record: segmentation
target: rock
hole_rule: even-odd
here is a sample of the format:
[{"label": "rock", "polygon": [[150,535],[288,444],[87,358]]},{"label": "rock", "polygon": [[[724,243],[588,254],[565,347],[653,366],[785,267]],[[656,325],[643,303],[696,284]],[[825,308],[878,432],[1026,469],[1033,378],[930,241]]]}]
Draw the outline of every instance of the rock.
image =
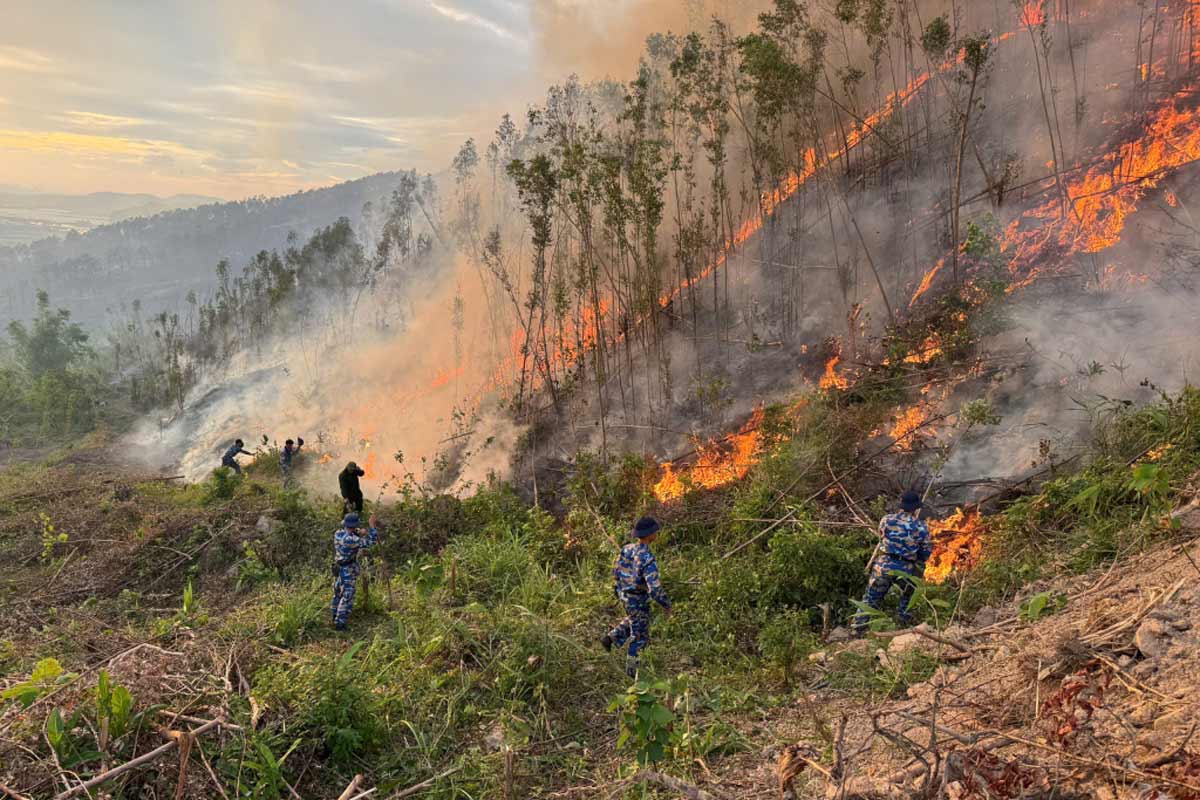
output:
[{"label": "rock", "polygon": [[975,628],[980,628],[987,627],[1001,620],[1000,612],[989,606],[985,606],[975,613],[972,622]]},{"label": "rock", "polygon": [[896,637],[892,640],[889,646],[888,651],[891,656],[897,657],[909,651],[921,649],[934,643],[924,637],[914,633],[907,633]]},{"label": "rock", "polygon": [[1154,720],[1153,727],[1156,730],[1168,730],[1183,727],[1189,722],[1190,714],[1194,709],[1190,706],[1185,706],[1176,709],[1161,716]]},{"label": "rock", "polygon": [[1137,707],[1129,716],[1129,720],[1135,727],[1144,727],[1148,726],[1154,722],[1158,715],[1158,705],[1150,702]]},{"label": "rock", "polygon": [[808,661],[811,663],[822,665],[826,663],[828,659],[827,652],[822,650],[811,653],[808,656]]},{"label": "rock", "polygon": [[1135,633],[1134,642],[1140,652],[1147,658],[1157,658],[1165,653],[1169,644],[1168,626],[1160,619],[1152,617],[1144,620]]},{"label": "rock", "polygon": [[283,525],[281,521],[267,515],[261,515],[258,519],[255,526],[256,531],[264,535],[269,535],[273,534],[280,529]]},{"label": "rock", "polygon": [[1122,669],[1128,669],[1134,662],[1133,657],[1127,654],[1123,654],[1118,659],[1117,664]]},{"label": "rock", "polygon": [[492,751],[498,751],[504,746],[505,733],[501,724],[497,723],[484,738],[484,743],[487,748]]},{"label": "rock", "polygon": [[874,656],[875,659],[881,667],[890,671],[896,671],[896,669],[891,658],[889,658],[888,652],[880,648],[875,651]]},{"label": "rock", "polygon": [[829,633],[827,641],[832,643],[849,641],[852,637],[850,630],[843,626],[836,627]]}]

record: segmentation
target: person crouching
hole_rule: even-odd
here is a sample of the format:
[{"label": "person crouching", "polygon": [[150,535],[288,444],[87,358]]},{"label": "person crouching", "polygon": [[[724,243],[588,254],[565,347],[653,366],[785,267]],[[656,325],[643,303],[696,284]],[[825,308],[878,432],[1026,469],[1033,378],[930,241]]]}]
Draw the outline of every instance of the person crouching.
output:
[{"label": "person crouching", "polygon": [[623,546],[613,569],[615,596],[625,607],[628,616],[601,638],[601,645],[610,652],[613,646],[622,647],[628,642],[626,673],[630,678],[636,678],[640,664],[640,653],[649,643],[650,615],[650,600],[657,602],[668,617],[671,612],[671,603],[661,584],[656,559],[649,547],[658,537],[661,525],[652,517],[643,517],[637,521],[632,532],[639,541]]}]

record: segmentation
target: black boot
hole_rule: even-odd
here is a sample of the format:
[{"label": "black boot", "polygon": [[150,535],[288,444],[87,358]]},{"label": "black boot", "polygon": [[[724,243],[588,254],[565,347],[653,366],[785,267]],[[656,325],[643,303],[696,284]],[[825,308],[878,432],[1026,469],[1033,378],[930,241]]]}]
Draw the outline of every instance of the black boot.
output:
[{"label": "black boot", "polygon": [[601,645],[603,646],[606,651],[611,652],[614,643],[612,638],[609,634],[605,634],[600,640]]}]

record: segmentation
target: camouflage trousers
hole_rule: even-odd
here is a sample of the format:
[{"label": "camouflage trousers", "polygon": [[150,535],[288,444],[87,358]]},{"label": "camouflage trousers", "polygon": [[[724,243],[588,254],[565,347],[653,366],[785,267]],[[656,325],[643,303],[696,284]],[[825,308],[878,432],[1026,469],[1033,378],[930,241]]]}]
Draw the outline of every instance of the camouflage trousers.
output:
[{"label": "camouflage trousers", "polygon": [[[862,602],[869,607],[877,609],[895,583],[901,587],[898,606],[898,615],[900,623],[905,626],[910,626],[914,621],[909,612],[908,607],[916,587],[914,583],[903,576],[895,576],[892,572],[900,572],[907,576],[916,575],[921,567],[913,562],[901,560],[889,555],[883,554],[876,558],[871,570],[870,580]],[[869,621],[866,614],[860,613],[854,616],[853,628],[858,633],[865,631]]]},{"label": "camouflage trousers", "polygon": [[631,658],[636,658],[649,642],[650,624],[650,604],[649,599],[645,597],[634,596],[626,598],[624,602],[627,613],[627,617],[618,624],[609,634],[617,647],[622,647],[629,642],[628,653]]},{"label": "camouflage trousers", "polygon": [[355,563],[347,566],[335,566],[335,579],[331,612],[334,624],[345,624],[353,608],[357,581],[360,571],[359,565]]}]

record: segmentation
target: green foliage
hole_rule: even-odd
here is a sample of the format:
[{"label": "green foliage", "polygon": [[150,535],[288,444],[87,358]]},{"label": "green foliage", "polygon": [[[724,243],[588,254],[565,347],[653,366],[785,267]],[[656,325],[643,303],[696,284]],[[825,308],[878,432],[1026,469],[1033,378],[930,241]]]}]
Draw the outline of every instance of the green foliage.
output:
[{"label": "green foliage", "polygon": [[613,699],[608,710],[618,713],[620,732],[617,744],[619,748],[633,750],[638,764],[643,767],[661,762],[675,739],[674,725],[676,715],[668,706],[670,688],[666,681],[638,680],[627,689],[626,693]]},{"label": "green foliage", "polygon": [[74,679],[76,675],[72,673],[66,673],[56,658],[46,658],[37,663],[29,678],[6,689],[0,694],[0,700],[15,700],[27,709],[41,696]]},{"label": "green foliage", "polygon": [[243,558],[237,563],[237,578],[236,587],[239,591],[258,584],[266,582],[276,577],[276,572],[264,564],[253,544],[249,542],[243,542]]},{"label": "green foliage", "polygon": [[767,660],[780,668],[785,686],[790,686],[795,665],[815,648],[818,640],[809,627],[809,616],[791,609],[775,614],[760,631],[758,637],[759,650]]},{"label": "green foliage", "polygon": [[286,795],[287,782],[284,773],[285,760],[302,744],[302,739],[295,739],[284,753],[277,757],[273,751],[267,738],[253,731],[249,736],[252,752],[242,761],[242,765],[249,775],[247,783],[248,797],[252,800],[279,800]]},{"label": "green foliage", "polygon": [[95,693],[96,701],[96,718],[101,731],[111,740],[119,739],[129,731],[134,718],[133,712],[134,704],[133,697],[127,688],[119,685],[113,685],[107,671],[101,669]]},{"label": "green foliage", "polygon": [[1067,604],[1067,596],[1063,593],[1045,591],[1034,594],[1023,601],[1020,606],[1019,615],[1021,620],[1030,623],[1035,622],[1043,617],[1063,611]]},{"label": "green foliage", "polygon": [[205,504],[210,505],[227,501],[233,498],[241,478],[230,468],[222,466],[215,469],[202,485],[202,499]]},{"label": "green foliage", "polygon": [[74,732],[82,726],[83,708],[78,708],[68,717],[64,718],[61,711],[56,708],[48,714],[45,726],[45,736],[63,769],[73,769],[86,762],[101,758],[103,754],[87,746],[85,736],[78,735]]},{"label": "green foliage", "polygon": [[49,516],[44,512],[38,512],[38,518],[42,548],[41,559],[46,562],[51,560],[58,545],[66,543],[69,539],[68,533],[56,530]]},{"label": "green foliage", "polygon": [[939,15],[930,21],[922,33],[920,39],[922,49],[931,59],[940,60],[944,58],[952,37],[949,21],[945,15]]},{"label": "green foliage", "polygon": [[271,642],[284,647],[293,647],[303,642],[319,629],[328,611],[328,600],[329,580],[314,578],[306,584],[291,584],[277,588],[273,601],[264,608],[264,619],[270,631]]},{"label": "green foliage", "polygon": [[1001,417],[995,413],[992,403],[984,397],[964,403],[960,409],[960,418],[968,427],[983,426],[994,426],[1000,423]]},{"label": "green foliage", "polygon": [[359,641],[341,654],[291,667],[271,668],[260,676],[266,695],[279,697],[291,706],[304,736],[313,738],[320,742],[331,760],[336,764],[344,765],[381,744],[385,734],[378,700],[373,692],[376,680],[356,659],[366,643]]}]

